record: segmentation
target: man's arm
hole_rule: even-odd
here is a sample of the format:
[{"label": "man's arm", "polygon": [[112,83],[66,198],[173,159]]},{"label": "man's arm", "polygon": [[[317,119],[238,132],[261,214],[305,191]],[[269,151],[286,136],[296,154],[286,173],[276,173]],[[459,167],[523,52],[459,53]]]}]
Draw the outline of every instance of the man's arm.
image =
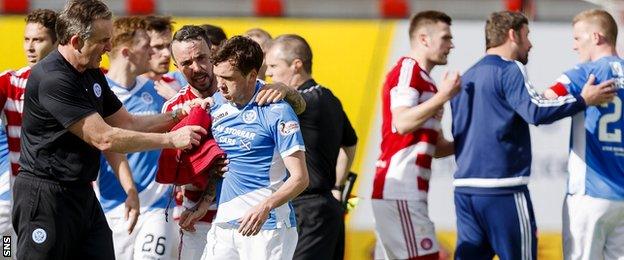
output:
[{"label": "man's arm", "polygon": [[194,145],[198,145],[202,135],[207,134],[206,130],[199,126],[186,126],[175,131],[163,134],[153,133],[143,133],[111,126],[106,123],[99,114],[93,113],[68,126],[69,131],[91,145],[102,151],[108,151],[120,153],[125,153],[167,148],[188,149]]},{"label": "man's arm", "polygon": [[295,89],[289,87],[282,83],[265,84],[259,91],[258,95],[256,97],[256,102],[260,105],[275,103],[283,99],[288,103],[289,103],[297,115],[298,115],[304,112],[306,107],[306,103],[302,95]]},{"label": "man's arm", "polygon": [[[606,81],[594,86],[592,77],[587,81],[580,94],[570,95],[555,99],[548,99],[538,93],[530,84],[523,65],[516,61],[517,67],[509,67],[502,75],[502,88],[501,93],[504,93],[504,97],[511,106],[527,123],[536,125],[543,124],[548,124],[558,120],[575,114],[585,109],[587,106],[595,104],[601,100],[613,98],[614,94],[611,85],[613,81]],[[546,92],[545,96],[552,96]]]},{"label": "man's arm", "polygon": [[440,158],[452,155],[454,154],[454,142],[446,140],[442,132],[443,131],[439,131],[438,139],[437,140],[436,149],[433,157],[436,158]]},{"label": "man's arm", "polygon": [[132,232],[137,222],[140,212],[140,204],[138,194],[133,179],[132,174],[126,155],[112,152],[104,152],[103,154],[113,170],[114,173],[127,195],[127,199],[125,201],[125,218],[126,220],[130,219],[130,223],[127,230],[129,234]]},{"label": "man's arm", "polygon": [[[440,85],[439,90],[433,97],[422,103],[412,106],[396,106],[391,109],[392,115],[392,124],[396,129],[399,134],[406,134],[414,131],[419,128],[430,118],[436,115],[446,102],[456,95],[460,88],[461,79],[458,73],[455,72],[450,74],[446,73],[443,77],[442,83]],[[402,93],[396,93],[396,99]],[[398,86],[394,88],[406,88],[402,86]]]},{"label": "man's arm", "polygon": [[[595,76],[591,73],[587,80],[583,86],[580,95],[584,99],[587,106],[597,105],[609,102],[613,99],[617,92],[615,90],[612,85],[614,79],[607,81],[603,82],[597,85],[594,85],[595,80]],[[552,86],[544,91],[543,96],[549,100],[553,100],[566,96],[570,94],[566,87],[564,82],[557,82]]]},{"label": "man's arm", "polygon": [[293,199],[298,195],[305,190],[309,183],[309,178],[305,161],[305,155],[304,151],[299,150],[290,155],[283,158],[284,163],[290,174],[290,176],[281,187],[265,200],[251,209],[242,217],[240,226],[238,230],[243,236],[252,236],[257,234],[268,217],[270,210],[274,209]]},{"label": "man's arm", "polygon": [[[351,168],[353,161],[354,161],[355,153],[357,145],[351,146],[344,146],[340,147],[339,154],[337,159],[336,170],[336,178],[335,187],[344,187],[346,180]],[[341,190],[332,189],[332,193],[335,198],[340,201],[341,199]]]},{"label": "man's arm", "polygon": [[185,111],[181,109],[174,110],[169,112],[153,115],[136,116],[131,114],[123,107],[113,114],[105,118],[105,122],[112,126],[134,131],[143,132],[161,133],[169,130],[184,117],[187,115]]}]

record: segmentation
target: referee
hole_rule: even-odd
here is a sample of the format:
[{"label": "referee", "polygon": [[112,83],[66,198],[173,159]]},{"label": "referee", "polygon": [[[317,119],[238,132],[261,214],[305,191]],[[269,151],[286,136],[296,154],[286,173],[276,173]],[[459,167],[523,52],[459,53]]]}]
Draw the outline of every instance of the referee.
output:
[{"label": "referee", "polygon": [[122,153],[164,148],[187,148],[199,143],[200,135],[207,132],[200,127],[189,127],[165,134],[136,132],[165,132],[185,114],[181,111],[145,117],[132,116],[126,111],[109,87],[99,67],[102,55],[111,49],[112,22],[111,13],[106,5],[98,0],[73,0],[68,2],[58,18],[56,27],[59,43],[58,48],[33,67],[25,92],[20,164],[21,168],[14,185],[13,226],[18,236],[17,259],[115,259],[111,232],[91,185],[97,177],[101,150]]},{"label": "referee", "polygon": [[266,75],[271,77],[274,81],[283,83],[299,90],[306,102],[306,110],[299,115],[299,119],[306,148],[306,162],[309,174],[310,183],[306,190],[293,200],[297,221],[299,237],[294,259],[344,259],[344,210],[340,202],[341,191],[353,160],[357,141],[357,136],[339,101],[330,90],[317,84],[311,76],[312,70],[312,54],[310,46],[303,38],[297,35],[288,34],[277,37],[269,49],[266,56],[267,71]]}]

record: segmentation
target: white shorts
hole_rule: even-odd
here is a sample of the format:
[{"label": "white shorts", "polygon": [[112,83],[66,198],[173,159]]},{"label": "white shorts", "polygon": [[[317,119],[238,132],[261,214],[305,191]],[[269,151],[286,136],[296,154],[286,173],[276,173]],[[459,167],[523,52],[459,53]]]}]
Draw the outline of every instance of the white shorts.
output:
[{"label": "white shorts", "polygon": [[185,260],[197,260],[201,259],[203,252],[206,247],[207,239],[207,235],[211,227],[210,223],[201,221],[195,224],[195,232],[191,232],[182,230],[182,233],[180,239],[180,244],[179,251],[180,259]]},{"label": "white shorts", "polygon": [[224,227],[214,224],[208,233],[206,247],[203,254],[202,259],[207,260],[228,260],[232,259],[249,260],[263,259],[270,260],[292,260],[298,239],[296,227],[285,227],[272,230],[261,230],[256,236],[245,237],[241,235],[235,227]]},{"label": "white shorts", "polygon": [[116,259],[124,260],[139,259],[177,259],[178,235],[177,228],[177,224],[170,218],[168,222],[165,221],[164,209],[157,209],[143,213],[139,216],[138,221],[132,233],[128,234],[127,229],[128,223],[123,216],[106,216],[109,226],[112,231]]},{"label": "white shorts", "polygon": [[435,233],[434,225],[428,216],[428,212],[427,203],[423,201],[407,200],[384,200],[372,199],[372,207],[375,223],[375,229],[377,241],[375,252],[375,259],[410,259],[437,253],[439,250],[439,245]]},{"label": "white shorts", "polygon": [[624,259],[624,201],[618,201],[596,198],[590,196],[577,194],[575,195],[567,195],[564,202],[563,213],[563,237],[564,259],[568,260],[587,259]]}]

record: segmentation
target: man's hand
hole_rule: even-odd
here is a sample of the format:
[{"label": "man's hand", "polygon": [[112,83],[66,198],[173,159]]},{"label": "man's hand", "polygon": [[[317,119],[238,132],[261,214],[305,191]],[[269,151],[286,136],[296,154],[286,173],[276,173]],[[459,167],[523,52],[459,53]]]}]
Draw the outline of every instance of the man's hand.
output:
[{"label": "man's hand", "polygon": [[270,206],[265,203],[260,203],[252,208],[241,218],[240,222],[240,226],[238,230],[243,236],[253,236],[258,234],[269,215],[270,210],[271,210]]},{"label": "man's hand", "polygon": [[438,93],[444,95],[445,99],[449,100],[453,97],[460,91],[461,87],[460,88],[461,78],[458,71],[451,72],[449,73],[448,71],[443,74],[442,81],[438,88]]},{"label": "man's hand", "polygon": [[256,102],[261,106],[267,104],[275,103],[285,98],[287,94],[291,89],[284,84],[280,83],[276,83],[272,84],[267,84],[262,87],[259,91],[256,97]]},{"label": "man's hand", "polygon": [[183,230],[191,232],[195,232],[196,230],[194,226],[197,221],[206,215],[207,212],[210,205],[210,201],[203,200],[194,207],[190,209],[185,209],[180,216],[179,225]]},{"label": "man's hand", "polygon": [[221,157],[223,158],[218,158],[214,161],[213,166],[210,170],[210,173],[222,177],[229,169],[228,167],[229,161],[230,160],[225,157]]},{"label": "man's hand", "polygon": [[194,146],[199,145],[202,137],[207,134],[206,130],[200,126],[185,126],[175,131],[167,133],[169,137],[170,142],[174,148],[179,149],[188,149]]},{"label": "man's hand", "polygon": [[603,82],[597,85],[594,85],[595,77],[593,74],[590,74],[588,80],[585,84],[582,89],[581,95],[585,102],[587,106],[591,106],[598,105],[609,102],[613,99],[616,94],[616,90],[613,84],[614,80],[612,79]]},{"label": "man's hand", "polygon": [[137,190],[133,188],[127,192],[127,198],[125,201],[125,212],[124,216],[126,221],[130,220],[127,230],[128,230],[128,234],[131,234],[138,220],[140,212],[140,204],[138,195]]},{"label": "man's hand", "polygon": [[332,189],[331,192],[334,198],[340,202],[342,202],[342,192],[340,190]]},{"label": "man's hand", "polygon": [[158,80],[154,81],[154,88],[160,96],[164,98],[165,100],[169,100],[170,99],[177,94],[177,91],[174,89],[167,83],[161,79],[162,80]]},{"label": "man's hand", "polygon": [[195,106],[199,106],[203,109],[205,109],[209,108],[214,105],[214,100],[212,97],[208,97],[203,99],[201,98],[197,98],[190,101],[184,107],[185,111],[188,113],[190,113],[191,108],[193,108]]}]

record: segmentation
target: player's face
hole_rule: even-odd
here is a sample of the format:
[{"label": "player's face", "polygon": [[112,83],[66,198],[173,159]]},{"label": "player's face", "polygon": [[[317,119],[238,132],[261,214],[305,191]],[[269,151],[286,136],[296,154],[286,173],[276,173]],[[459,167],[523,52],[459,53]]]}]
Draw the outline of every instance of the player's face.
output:
[{"label": "player's face", "polygon": [[447,64],[450,51],[454,46],[452,42],[452,36],[449,25],[445,23],[441,22],[437,22],[436,24],[432,25],[428,28],[429,42],[429,53],[428,57],[431,62],[436,65],[442,65]]},{"label": "player's face", "polygon": [[111,50],[112,46],[111,40],[112,36],[112,31],[113,25],[111,20],[101,19],[93,22],[92,26],[93,30],[91,36],[85,40],[83,45],[80,51],[80,63],[86,65],[86,68],[99,68],[102,59],[102,55]]},{"label": "player's face", "polygon": [[226,100],[241,105],[249,101],[244,99],[251,92],[253,87],[255,87],[255,82],[257,74],[254,69],[246,76],[242,75],[240,71],[236,68],[228,61],[224,61],[215,66],[214,67],[214,73],[216,77],[219,91],[220,91]]},{"label": "player's face", "polygon": [[150,45],[154,53],[153,54],[150,61],[150,68],[153,73],[160,75],[167,73],[169,71],[171,55],[170,47],[172,40],[172,33],[169,29],[165,31],[161,32],[152,31],[148,32],[150,39]]},{"label": "player's face", "polygon": [[288,64],[283,58],[282,51],[279,46],[273,46],[267,53],[265,60],[267,67],[266,72],[266,76],[271,77],[273,82],[277,82],[285,84],[288,86],[290,86],[295,73],[293,66]]},{"label": "player's face", "polygon": [[516,42],[517,48],[517,60],[526,65],[528,62],[528,57],[530,50],[532,47],[532,45],[528,37],[529,31],[528,25],[524,24],[520,30],[519,33],[519,37]]},{"label": "player's face", "polygon": [[589,24],[583,21],[578,21],[580,22],[575,23],[573,27],[573,37],[574,39],[573,48],[578,54],[579,58],[581,62],[585,62],[590,61],[591,57],[590,52],[592,48],[592,39]]},{"label": "player's face", "polygon": [[39,23],[27,23],[25,28],[24,37],[24,41],[23,46],[27,59],[29,66],[32,66],[38,62],[46,56],[49,52],[53,50],[56,45],[53,41],[51,36],[49,30]]},{"label": "player's face", "polygon": [[172,43],[172,49],[175,65],[183,74],[188,82],[192,87],[201,91],[206,91],[212,88],[214,81],[213,66],[209,59],[211,52],[205,41],[201,40],[191,40],[189,41],[176,41]]},{"label": "player's face", "polygon": [[150,40],[147,34],[144,30],[137,30],[133,40],[133,44],[130,48],[129,57],[130,62],[135,73],[139,75],[149,71],[150,67],[150,59],[153,53],[150,44]]}]

